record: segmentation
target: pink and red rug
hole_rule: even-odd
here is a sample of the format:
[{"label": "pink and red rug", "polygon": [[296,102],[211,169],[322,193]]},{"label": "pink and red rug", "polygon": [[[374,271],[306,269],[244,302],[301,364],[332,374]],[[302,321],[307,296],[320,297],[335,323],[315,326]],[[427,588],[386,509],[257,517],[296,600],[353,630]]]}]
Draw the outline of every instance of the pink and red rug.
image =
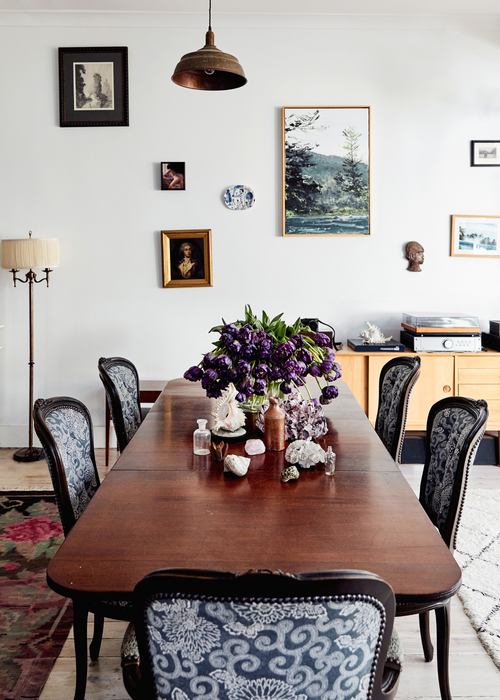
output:
[{"label": "pink and red rug", "polygon": [[0,669],[0,697],[6,700],[33,700],[38,698],[67,637],[72,625],[72,610],[71,601],[58,595],[49,588],[46,582],[46,570],[49,562],[64,539],[54,495],[0,493]]}]

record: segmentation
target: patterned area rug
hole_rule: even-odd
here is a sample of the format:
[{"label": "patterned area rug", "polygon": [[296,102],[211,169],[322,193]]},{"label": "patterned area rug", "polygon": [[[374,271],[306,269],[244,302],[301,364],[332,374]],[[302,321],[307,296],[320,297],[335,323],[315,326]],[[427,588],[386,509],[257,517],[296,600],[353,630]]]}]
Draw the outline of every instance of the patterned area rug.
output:
[{"label": "patterned area rug", "polygon": [[53,495],[0,493],[0,697],[4,700],[33,700],[38,698],[67,637],[72,625],[72,607],[70,601],[53,592],[46,583],[46,570],[49,562],[64,539],[57,509]]},{"label": "patterned area rug", "polygon": [[482,644],[495,663],[500,669],[500,490],[474,489],[466,492],[464,508],[458,535],[457,547],[455,557],[462,569],[462,584],[458,595],[469,618]]}]

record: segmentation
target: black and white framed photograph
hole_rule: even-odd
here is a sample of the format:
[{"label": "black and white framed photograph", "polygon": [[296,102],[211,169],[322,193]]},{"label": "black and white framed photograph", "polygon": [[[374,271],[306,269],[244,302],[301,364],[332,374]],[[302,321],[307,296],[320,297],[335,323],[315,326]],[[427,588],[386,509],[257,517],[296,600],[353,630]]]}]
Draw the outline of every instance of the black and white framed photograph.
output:
[{"label": "black and white framed photograph", "polygon": [[60,127],[97,126],[129,126],[128,101],[128,47],[97,47],[95,48],[59,48],[60,116]]},{"label": "black and white framed photograph", "polygon": [[471,166],[500,166],[500,141],[471,141]]},{"label": "black and white framed photograph", "polygon": [[185,190],[185,162],[161,162],[161,190]]}]

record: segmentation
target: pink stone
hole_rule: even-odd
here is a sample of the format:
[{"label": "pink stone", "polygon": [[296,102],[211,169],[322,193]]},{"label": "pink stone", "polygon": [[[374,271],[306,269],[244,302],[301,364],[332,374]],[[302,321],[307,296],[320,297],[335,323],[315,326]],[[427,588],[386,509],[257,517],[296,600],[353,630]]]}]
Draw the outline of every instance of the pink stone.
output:
[{"label": "pink stone", "polygon": [[266,450],[265,445],[263,441],[259,439],[248,439],[245,444],[245,452],[249,455],[256,455],[264,453]]}]

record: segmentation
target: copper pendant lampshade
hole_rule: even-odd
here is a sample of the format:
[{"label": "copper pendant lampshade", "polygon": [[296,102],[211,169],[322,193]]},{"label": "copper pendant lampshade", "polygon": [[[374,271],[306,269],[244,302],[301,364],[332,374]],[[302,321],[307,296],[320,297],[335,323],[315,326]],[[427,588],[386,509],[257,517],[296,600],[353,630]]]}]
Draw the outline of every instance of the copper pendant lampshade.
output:
[{"label": "copper pendant lampshade", "polygon": [[236,57],[223,52],[214,45],[214,34],[211,28],[211,0],[209,6],[209,26],[206,35],[206,43],[204,47],[194,52],[188,53],[183,56],[175,68],[172,79],[177,85],[188,88],[202,90],[227,90],[237,88],[246,84],[247,80],[243,70]]}]

